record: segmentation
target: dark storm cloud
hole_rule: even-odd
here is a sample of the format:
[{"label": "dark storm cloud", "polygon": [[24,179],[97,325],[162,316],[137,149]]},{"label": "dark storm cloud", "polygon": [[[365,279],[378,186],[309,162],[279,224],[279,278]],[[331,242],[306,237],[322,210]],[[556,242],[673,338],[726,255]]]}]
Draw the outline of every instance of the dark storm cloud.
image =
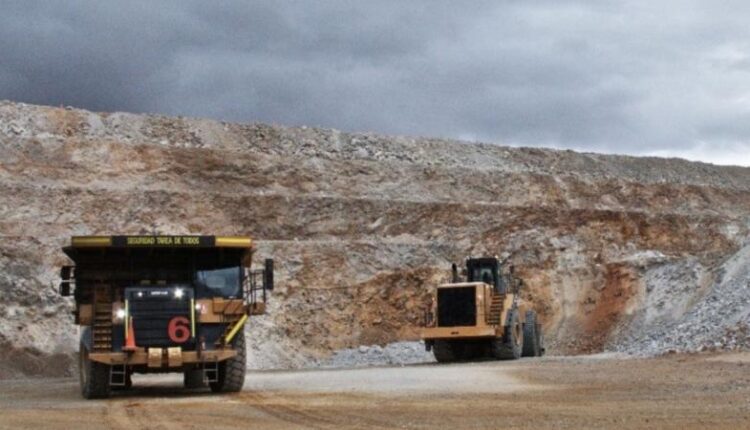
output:
[{"label": "dark storm cloud", "polygon": [[710,161],[750,164],[750,6],[746,2],[670,1],[657,2],[509,1],[500,2],[412,1],[353,2],[271,1],[148,1],[104,2],[100,1],[3,2],[0,17],[0,98],[53,105],[64,104],[105,111],[120,110],[210,117],[227,120],[313,125],[352,130],[464,138],[518,145],[563,147],[584,150],[680,156]]}]

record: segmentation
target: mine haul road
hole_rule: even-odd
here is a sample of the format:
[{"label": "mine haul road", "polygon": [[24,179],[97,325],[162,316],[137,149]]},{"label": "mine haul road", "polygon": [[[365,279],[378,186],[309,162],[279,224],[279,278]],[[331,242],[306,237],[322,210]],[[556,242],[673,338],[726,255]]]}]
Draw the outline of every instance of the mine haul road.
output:
[{"label": "mine haul road", "polygon": [[472,428],[565,429],[750,429],[750,353],[726,354],[670,355],[653,359],[628,359],[603,356],[524,359],[513,362],[492,362],[355,369],[255,372],[248,375],[243,392],[229,395],[212,395],[204,391],[187,392],[180,387],[181,379],[174,376],[136,376],[134,391],[118,393],[108,400],[86,401],[79,398],[77,381],[70,379],[33,379],[0,381],[0,429],[227,429],[232,428],[303,429],[373,428],[456,429]]}]

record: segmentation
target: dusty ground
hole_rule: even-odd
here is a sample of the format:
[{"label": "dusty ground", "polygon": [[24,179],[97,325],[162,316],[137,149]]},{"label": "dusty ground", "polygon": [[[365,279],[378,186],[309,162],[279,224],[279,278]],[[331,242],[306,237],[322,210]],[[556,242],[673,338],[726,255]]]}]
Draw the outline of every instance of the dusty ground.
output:
[{"label": "dusty ground", "polygon": [[71,379],[0,381],[0,428],[156,429],[225,428],[425,428],[617,429],[624,428],[696,429],[700,428],[729,429],[750,428],[750,354],[674,356],[654,359],[623,359],[605,357],[525,359],[520,361],[343,370],[260,372],[249,375],[244,392],[237,395],[215,396],[200,392],[188,393],[179,388],[179,381],[171,377],[143,377],[135,381],[139,388],[106,401],[82,401],[78,395],[76,382]]}]

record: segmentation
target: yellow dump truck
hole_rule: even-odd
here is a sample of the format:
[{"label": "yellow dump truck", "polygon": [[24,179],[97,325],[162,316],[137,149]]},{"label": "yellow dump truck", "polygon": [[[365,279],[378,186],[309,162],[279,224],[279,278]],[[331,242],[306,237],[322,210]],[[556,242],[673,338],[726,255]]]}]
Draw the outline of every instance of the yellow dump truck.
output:
[{"label": "yellow dump truck", "polygon": [[246,368],[244,326],[250,316],[265,313],[266,292],[273,289],[273,260],[267,259],[262,269],[252,270],[253,243],[249,237],[193,236],[77,236],[62,250],[75,263],[61,268],[60,295],[75,297],[74,322],[81,326],[79,361],[81,394],[86,398],[106,398],[112,389],[126,389],[132,386],[132,373],[182,372],[186,388],[210,387],[214,392],[238,392],[243,386]]},{"label": "yellow dump truck", "polygon": [[544,352],[542,330],[534,310],[527,310],[519,301],[518,293],[523,283],[511,273],[504,274],[500,260],[495,257],[482,258],[470,258],[466,260],[466,280],[462,281],[459,277],[457,265],[452,266],[453,279],[451,283],[438,285],[426,316],[422,336],[428,351],[432,350],[437,362],[449,362],[488,357],[498,359],[516,359],[522,356],[541,356]]}]

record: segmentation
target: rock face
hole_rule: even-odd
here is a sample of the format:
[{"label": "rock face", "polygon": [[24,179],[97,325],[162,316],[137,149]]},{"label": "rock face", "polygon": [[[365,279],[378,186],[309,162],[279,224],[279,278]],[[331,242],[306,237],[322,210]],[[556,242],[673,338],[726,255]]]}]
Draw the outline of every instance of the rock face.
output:
[{"label": "rock face", "polygon": [[[59,250],[73,234],[250,234],[258,240],[258,257],[275,257],[278,283],[268,314],[248,326],[252,367],[295,367],[325,361],[335,350],[416,340],[430,288],[448,279],[450,264],[470,255],[507,255],[528,285],[522,296],[542,314],[550,353],[582,353],[606,350],[642,352],[713,347],[747,347],[748,297],[747,244],[750,209],[750,169],[716,166],[673,159],[624,157],[413,138],[344,133],[333,130],[234,124],[206,120],[85,111],[0,102],[0,342],[0,376],[28,373],[65,373],[78,341],[69,313],[71,304],[53,291],[57,268],[67,260]],[[684,325],[702,336],[697,342]]]}]

